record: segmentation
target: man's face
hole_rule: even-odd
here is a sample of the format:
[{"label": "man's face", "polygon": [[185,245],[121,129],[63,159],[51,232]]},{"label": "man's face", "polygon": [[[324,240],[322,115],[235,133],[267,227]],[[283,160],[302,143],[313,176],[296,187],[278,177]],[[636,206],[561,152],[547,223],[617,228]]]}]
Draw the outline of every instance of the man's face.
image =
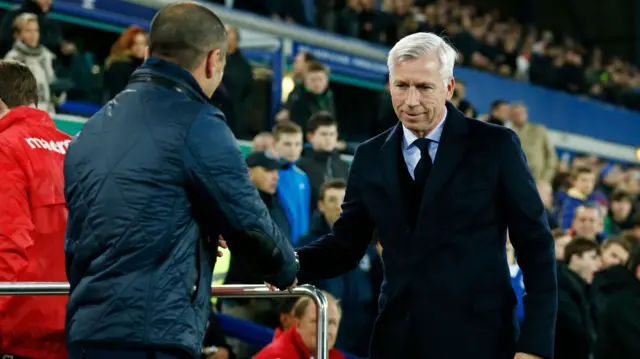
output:
[{"label": "man's face", "polygon": [[302,133],[283,133],[279,135],[279,140],[275,144],[275,153],[279,156],[285,159],[290,162],[295,162],[299,159],[302,152],[303,146],[303,138]]},{"label": "man's face", "polygon": [[259,190],[268,194],[272,195],[276,193],[277,184],[279,179],[278,170],[267,170],[265,167],[257,166],[250,169],[250,178],[252,182]]},{"label": "man's face", "polygon": [[[304,316],[299,321],[297,325],[297,329],[304,343],[312,354],[317,350],[317,313],[315,303],[309,303],[306,309]],[[328,349],[332,349],[334,347],[337,336],[341,318],[341,314],[336,303],[333,301],[329,301],[328,308],[328,329],[327,333],[328,341]]]},{"label": "man's face", "polygon": [[508,118],[510,111],[510,107],[507,103],[503,103],[491,112],[491,115],[496,118],[506,121]]},{"label": "man's face", "polygon": [[632,203],[627,199],[623,199],[618,201],[611,201],[611,209],[613,217],[618,221],[622,221],[626,220],[629,216],[631,212],[632,207]]},{"label": "man's face", "polygon": [[571,237],[568,235],[555,239],[555,252],[556,260],[559,261],[564,261],[565,252],[565,248],[569,243],[571,241]]},{"label": "man's face", "polygon": [[578,190],[582,193],[586,195],[590,195],[593,191],[595,186],[596,180],[594,173],[580,173],[575,179],[573,185]]},{"label": "man's face", "polygon": [[602,261],[596,250],[591,250],[578,255],[574,255],[571,259],[571,267],[584,279],[586,283],[590,284],[593,280],[594,274],[600,269],[602,265]]},{"label": "man's face", "polygon": [[603,250],[602,254],[602,258],[603,268],[608,268],[615,265],[621,265],[626,263],[629,257],[629,252],[623,247],[617,243],[613,243],[608,246]]},{"label": "man's face", "polygon": [[327,90],[329,82],[327,74],[323,71],[315,71],[311,72],[307,72],[304,76],[304,83],[306,88],[311,92],[318,95],[323,93]]},{"label": "man's face", "polygon": [[510,118],[513,124],[517,126],[521,126],[527,123],[528,119],[528,113],[526,108],[522,106],[514,106],[511,110]]},{"label": "man's face", "polygon": [[20,40],[26,44],[31,47],[38,47],[40,38],[39,25],[37,21],[29,21],[21,30],[18,35],[19,40]]},{"label": "man's face", "polygon": [[455,82],[452,77],[445,86],[439,71],[440,62],[435,54],[428,54],[419,59],[403,62],[392,67],[390,73],[390,91],[395,112],[405,127],[421,136],[433,129],[444,118],[445,103],[452,98]]},{"label": "man's face", "polygon": [[580,236],[585,237],[591,239],[595,239],[599,229],[599,224],[600,218],[597,209],[593,208],[578,207],[576,211],[573,223],[573,228],[575,232],[576,236]]},{"label": "man's face", "polygon": [[311,143],[314,150],[324,152],[333,152],[336,148],[338,136],[337,125],[331,125],[329,126],[319,126],[314,133],[309,133],[308,138],[309,142]]},{"label": "man's face", "polygon": [[40,7],[43,13],[47,13],[50,9],[52,5],[53,0],[35,0],[34,2]]},{"label": "man's face", "polygon": [[323,213],[326,219],[331,227],[339,217],[341,213],[341,205],[344,201],[346,190],[344,189],[332,188],[328,188],[325,192],[323,198],[318,201],[318,207],[319,211]]}]

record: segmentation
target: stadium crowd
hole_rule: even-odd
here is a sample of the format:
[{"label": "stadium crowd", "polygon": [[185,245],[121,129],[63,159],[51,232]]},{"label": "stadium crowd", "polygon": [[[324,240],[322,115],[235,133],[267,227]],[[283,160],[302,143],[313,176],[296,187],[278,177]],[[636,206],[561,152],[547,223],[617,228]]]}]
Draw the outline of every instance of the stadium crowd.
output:
[{"label": "stadium crowd", "polygon": [[[547,213],[556,242],[559,294],[559,311],[556,332],[556,359],[608,359],[640,357],[640,208],[640,167],[612,162],[587,154],[559,158],[545,127],[528,118],[527,103],[509,103],[496,98],[488,114],[480,114],[465,97],[465,82],[459,78],[452,103],[467,116],[512,129],[518,134]],[[315,2],[309,1],[288,1],[286,7],[274,0],[261,2],[236,0],[234,6],[283,21],[292,22],[388,46],[413,31],[430,31],[446,34],[460,52],[459,64],[639,110],[640,73],[629,62],[615,57],[605,59],[598,48],[587,49],[569,37],[558,39],[552,33],[500,18],[499,10],[481,13],[473,6],[461,6],[457,1],[359,0]],[[350,165],[340,153],[348,147],[341,137],[329,75],[330,69],[310,53],[297,53],[290,76],[295,85],[272,125],[253,137],[252,152],[245,158],[250,177],[273,218],[294,246],[301,246],[329,232],[339,216]],[[145,29],[132,25],[118,38],[105,61],[102,86],[94,86],[90,70],[75,71],[83,66],[76,45],[66,40],[59,24],[47,16],[52,0],[25,0],[23,6],[5,13],[0,24],[0,52],[4,57],[25,63],[37,79],[39,108],[53,113],[69,94],[100,92],[86,97],[110,100],[125,88],[130,75],[143,61],[147,39]],[[216,310],[275,329],[274,341],[263,349],[226,337],[213,312],[204,346],[219,348],[209,359],[240,358],[309,358],[315,352],[315,306],[309,299],[287,300],[257,299],[215,300]],[[343,352],[366,358],[377,307],[377,300],[382,277],[381,247],[374,236],[367,254],[350,274],[315,284],[329,296],[329,328],[330,358],[343,358]],[[242,121],[251,107],[254,70],[238,45],[238,30],[228,27],[229,45],[223,84],[210,101],[222,109],[235,136],[241,138],[254,135]],[[214,279],[219,283],[261,284],[227,253],[218,262]],[[365,137],[380,133],[398,122],[388,92],[380,92],[375,115],[371,119]],[[507,242],[508,261],[513,287],[518,297],[518,320],[523,320],[522,300],[527,301],[516,254]],[[0,316],[6,316],[6,306],[0,306]],[[0,231],[0,241],[9,238]],[[3,139],[0,119],[0,145]]]}]

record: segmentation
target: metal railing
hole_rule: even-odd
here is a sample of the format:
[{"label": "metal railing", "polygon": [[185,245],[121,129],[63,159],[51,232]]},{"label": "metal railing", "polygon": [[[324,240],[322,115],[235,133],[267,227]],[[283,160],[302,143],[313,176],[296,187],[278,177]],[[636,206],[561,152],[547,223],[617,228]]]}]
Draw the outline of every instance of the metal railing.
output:
[{"label": "metal railing", "polygon": [[[277,297],[294,297],[307,296],[313,299],[316,305],[318,314],[317,325],[317,359],[328,359],[328,346],[327,337],[328,315],[328,304],[325,295],[319,290],[313,286],[305,285],[297,288],[291,291],[281,291],[271,292],[263,285],[221,285],[219,286],[212,286],[212,295],[219,298],[254,298]],[[69,283],[47,282],[19,282],[17,283],[0,283],[0,296],[29,295],[69,295]]]}]

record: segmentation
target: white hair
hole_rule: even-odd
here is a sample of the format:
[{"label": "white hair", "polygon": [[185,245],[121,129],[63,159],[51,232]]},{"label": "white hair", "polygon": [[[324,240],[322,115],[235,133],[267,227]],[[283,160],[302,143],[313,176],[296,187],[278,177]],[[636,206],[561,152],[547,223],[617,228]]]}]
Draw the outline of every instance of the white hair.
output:
[{"label": "white hair", "polygon": [[416,60],[430,53],[435,52],[440,62],[439,72],[446,87],[451,77],[453,77],[453,71],[457,55],[457,51],[441,37],[433,33],[423,32],[419,32],[405,37],[398,41],[388,53],[387,65],[390,72],[394,66],[406,61]]}]

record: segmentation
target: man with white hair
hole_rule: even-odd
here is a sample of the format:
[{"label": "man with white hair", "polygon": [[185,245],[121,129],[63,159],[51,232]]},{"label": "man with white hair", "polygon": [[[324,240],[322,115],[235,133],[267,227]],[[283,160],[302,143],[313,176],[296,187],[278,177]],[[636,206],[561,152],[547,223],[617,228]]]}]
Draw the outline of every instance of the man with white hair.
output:
[{"label": "man with white hair", "polygon": [[[557,309],[557,289],[554,244],[543,205],[521,149],[517,135],[509,129],[467,118],[450,104],[455,84],[453,73],[456,51],[440,37],[431,33],[417,33],[401,39],[391,50],[388,59],[390,90],[394,109],[400,121],[395,127],[363,143],[356,151],[349,176],[342,213],[331,233],[298,250],[300,266],[298,281],[303,283],[337,276],[356,267],[371,241],[374,228],[378,230],[382,246],[385,275],[379,302],[380,313],[376,323],[371,344],[370,359],[415,358],[448,359],[508,359],[551,358]],[[524,298],[525,319],[520,331],[515,315],[516,298],[511,288],[505,247],[507,227],[521,267],[527,292]]]}]

